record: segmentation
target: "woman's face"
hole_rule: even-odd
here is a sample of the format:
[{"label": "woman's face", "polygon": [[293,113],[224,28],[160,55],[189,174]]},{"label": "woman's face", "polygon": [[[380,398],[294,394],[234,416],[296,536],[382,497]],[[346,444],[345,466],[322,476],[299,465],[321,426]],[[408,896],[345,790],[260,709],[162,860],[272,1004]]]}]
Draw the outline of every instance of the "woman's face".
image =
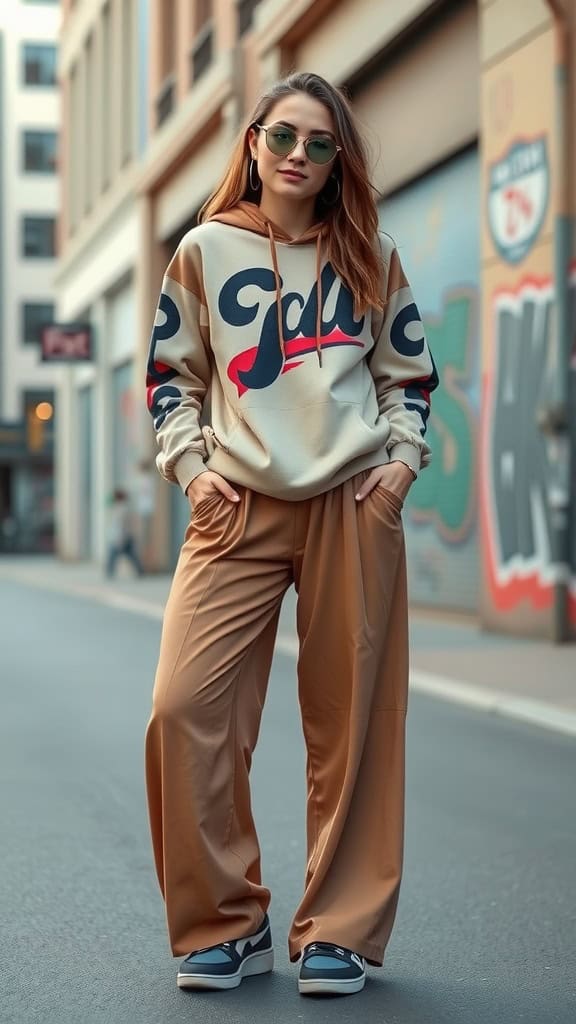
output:
[{"label": "woman's face", "polygon": [[[298,141],[294,149],[286,156],[276,156],[267,146],[265,131],[249,130],[249,143],[251,155],[257,164],[258,174],[262,182],[263,190],[267,190],[276,197],[303,200],[316,196],[323,188],[334,167],[335,158],[324,164],[318,164],[311,161],[306,153],[303,141]],[[267,126],[280,123],[291,129],[302,139],[312,135],[329,136],[337,142],[332,115],[322,103],[302,91],[282,98],[275,103],[264,120]]]}]

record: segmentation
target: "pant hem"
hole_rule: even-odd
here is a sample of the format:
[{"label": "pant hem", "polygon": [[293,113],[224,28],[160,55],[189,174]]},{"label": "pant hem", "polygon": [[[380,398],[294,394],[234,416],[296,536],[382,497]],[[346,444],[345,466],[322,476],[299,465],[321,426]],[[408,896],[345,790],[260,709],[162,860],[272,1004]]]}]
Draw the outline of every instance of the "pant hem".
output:
[{"label": "pant hem", "polygon": [[250,926],[249,930],[240,935],[237,930],[232,934],[234,925],[228,926],[223,923],[221,927],[209,929],[198,929],[198,937],[193,944],[185,945],[179,942],[170,943],[171,953],[174,958],[186,957],[195,950],[208,948],[221,943],[247,937],[259,931],[263,924],[268,910],[262,911],[260,907],[261,912],[257,919],[257,923]]},{"label": "pant hem", "polygon": [[383,967],[385,949],[380,946],[335,935],[331,932],[329,936],[322,934],[317,930],[304,936],[296,943],[288,941],[289,960],[296,963],[300,958],[304,947],[314,941],[323,941],[341,945],[363,957],[372,967]]}]

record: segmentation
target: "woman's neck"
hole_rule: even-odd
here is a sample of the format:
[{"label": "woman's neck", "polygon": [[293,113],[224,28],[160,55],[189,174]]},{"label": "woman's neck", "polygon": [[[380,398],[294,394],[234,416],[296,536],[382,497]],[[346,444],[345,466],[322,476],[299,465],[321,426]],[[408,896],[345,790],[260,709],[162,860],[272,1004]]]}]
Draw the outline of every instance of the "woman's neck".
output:
[{"label": "woman's neck", "polygon": [[308,200],[292,201],[271,194],[267,190],[263,190],[263,194],[259,206],[264,215],[280,227],[293,238],[299,238],[315,221],[315,196]]}]

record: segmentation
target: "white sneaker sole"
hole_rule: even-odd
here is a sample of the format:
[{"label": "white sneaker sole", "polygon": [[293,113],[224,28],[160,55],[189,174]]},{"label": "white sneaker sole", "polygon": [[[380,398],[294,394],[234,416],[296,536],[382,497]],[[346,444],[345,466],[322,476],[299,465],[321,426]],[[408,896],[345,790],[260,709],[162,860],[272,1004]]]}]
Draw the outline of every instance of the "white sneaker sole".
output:
[{"label": "white sneaker sole", "polygon": [[190,975],[183,973],[177,974],[177,984],[179,988],[204,989],[210,989],[223,990],[237,988],[245,977],[253,976],[271,972],[274,966],[274,949],[251,954],[243,961],[238,971],[234,975],[219,976],[198,974]]},{"label": "white sneaker sole", "polygon": [[365,974],[362,978],[356,979],[331,980],[327,979],[322,980],[318,979],[299,979],[298,984],[299,991],[301,995],[316,994],[335,994],[344,995],[357,993],[363,989],[366,981]]}]

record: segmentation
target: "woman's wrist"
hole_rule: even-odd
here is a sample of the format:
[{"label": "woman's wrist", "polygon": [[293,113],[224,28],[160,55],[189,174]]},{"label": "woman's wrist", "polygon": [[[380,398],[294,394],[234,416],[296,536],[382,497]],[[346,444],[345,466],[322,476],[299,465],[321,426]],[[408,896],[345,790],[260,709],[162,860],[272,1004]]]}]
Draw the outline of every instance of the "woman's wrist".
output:
[{"label": "woman's wrist", "polygon": [[411,475],[413,480],[417,480],[417,474],[411,466],[406,462],[404,460],[395,458],[391,460],[390,464],[394,463],[398,463],[406,467],[409,471]]}]

